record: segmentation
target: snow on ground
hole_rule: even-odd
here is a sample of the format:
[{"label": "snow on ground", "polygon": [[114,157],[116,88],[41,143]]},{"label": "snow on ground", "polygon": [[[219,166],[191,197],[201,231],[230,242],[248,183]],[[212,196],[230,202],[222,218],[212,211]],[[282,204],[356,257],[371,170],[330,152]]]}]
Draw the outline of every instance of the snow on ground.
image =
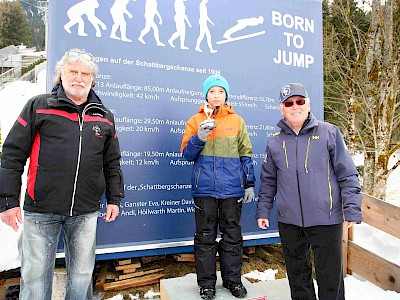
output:
[{"label": "snow on ground", "polygon": [[[2,133],[4,139],[18,115],[27,100],[32,97],[39,94],[45,93],[46,77],[45,71],[41,71],[38,76],[38,83],[34,83],[17,81],[7,85],[4,89],[0,91],[0,117]],[[354,241],[365,248],[393,262],[400,266],[400,239],[395,238],[366,224],[360,224],[355,226],[354,237]],[[400,294],[392,291],[385,291],[355,275],[353,276],[348,275],[345,279],[346,300],[357,300],[361,299],[366,300],[400,300]],[[0,271],[7,270],[20,267],[20,260],[18,243],[21,235],[21,229],[16,233],[9,227],[0,222]],[[400,168],[396,168],[399,170],[391,173],[388,179],[387,190],[388,202],[400,206]],[[260,280],[275,280],[276,270],[270,270],[262,272],[255,270],[243,276]],[[158,298],[159,294],[149,290],[145,299],[153,299]],[[362,165],[362,155],[358,155],[354,158],[357,165]],[[115,300],[122,299],[122,294],[109,299]],[[139,299],[137,295],[131,295],[132,300]],[[390,164],[394,163],[393,156]]]}]

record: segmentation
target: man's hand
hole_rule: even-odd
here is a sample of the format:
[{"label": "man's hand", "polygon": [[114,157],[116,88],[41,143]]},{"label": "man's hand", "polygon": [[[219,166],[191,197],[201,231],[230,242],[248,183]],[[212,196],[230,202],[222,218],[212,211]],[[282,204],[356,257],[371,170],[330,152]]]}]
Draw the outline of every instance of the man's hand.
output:
[{"label": "man's hand", "polygon": [[119,206],[114,204],[107,204],[106,211],[106,215],[102,218],[107,222],[111,222],[115,220],[119,213]]},{"label": "man's hand", "polygon": [[254,195],[254,188],[252,187],[250,187],[245,189],[245,193],[243,198],[243,202],[246,203],[251,203],[249,202],[253,201],[255,193]]},{"label": "man's hand", "polygon": [[207,137],[211,132],[212,130],[208,125],[209,120],[205,120],[199,124],[198,133],[197,132],[198,137],[201,141],[206,142],[207,138]]},{"label": "man's hand", "polygon": [[258,227],[262,229],[268,229],[269,225],[269,220],[267,219],[257,219]]},{"label": "man's hand", "polygon": [[347,229],[352,227],[355,223],[356,222],[353,222],[345,221],[345,225],[344,223],[345,227],[345,230],[347,227]]},{"label": "man's hand", "polygon": [[22,217],[21,208],[19,207],[15,207],[10,209],[9,209],[0,213],[0,215],[2,222],[12,227],[14,231],[16,231],[17,232],[19,228],[18,223],[22,223]]}]

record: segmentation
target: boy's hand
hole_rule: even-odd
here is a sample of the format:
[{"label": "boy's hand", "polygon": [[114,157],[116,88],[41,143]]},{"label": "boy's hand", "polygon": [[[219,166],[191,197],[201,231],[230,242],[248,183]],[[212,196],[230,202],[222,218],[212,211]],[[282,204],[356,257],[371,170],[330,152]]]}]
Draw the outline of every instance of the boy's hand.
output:
[{"label": "boy's hand", "polygon": [[209,120],[206,120],[202,122],[199,124],[198,134],[197,132],[198,137],[201,141],[206,142],[207,138],[207,137],[211,132],[213,128],[213,127],[208,126],[209,124]]},{"label": "boy's hand", "polygon": [[252,187],[250,187],[245,189],[245,193],[243,198],[243,202],[246,203],[251,203],[249,202],[253,201],[255,193],[254,192],[254,188]]}]

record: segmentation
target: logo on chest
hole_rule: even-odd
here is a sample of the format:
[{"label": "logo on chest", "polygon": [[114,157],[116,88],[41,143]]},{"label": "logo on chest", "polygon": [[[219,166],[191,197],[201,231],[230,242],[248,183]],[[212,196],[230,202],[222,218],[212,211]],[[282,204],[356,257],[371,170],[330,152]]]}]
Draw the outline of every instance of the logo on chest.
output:
[{"label": "logo on chest", "polygon": [[98,125],[94,125],[92,128],[92,129],[94,132],[96,137],[102,138],[101,133],[101,129]]}]

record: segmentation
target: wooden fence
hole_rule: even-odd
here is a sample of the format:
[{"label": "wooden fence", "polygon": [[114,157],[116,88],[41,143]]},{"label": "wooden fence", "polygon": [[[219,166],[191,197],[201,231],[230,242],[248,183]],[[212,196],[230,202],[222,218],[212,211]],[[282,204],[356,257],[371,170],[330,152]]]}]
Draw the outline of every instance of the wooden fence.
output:
[{"label": "wooden fence", "polygon": [[[343,239],[344,267],[344,274],[356,273],[371,282],[385,290],[392,290],[400,293],[400,266],[385,259],[369,251],[353,242],[353,227],[348,230],[344,230]],[[400,238],[400,207],[398,207],[363,193],[362,214],[362,221],[395,237]]]}]

